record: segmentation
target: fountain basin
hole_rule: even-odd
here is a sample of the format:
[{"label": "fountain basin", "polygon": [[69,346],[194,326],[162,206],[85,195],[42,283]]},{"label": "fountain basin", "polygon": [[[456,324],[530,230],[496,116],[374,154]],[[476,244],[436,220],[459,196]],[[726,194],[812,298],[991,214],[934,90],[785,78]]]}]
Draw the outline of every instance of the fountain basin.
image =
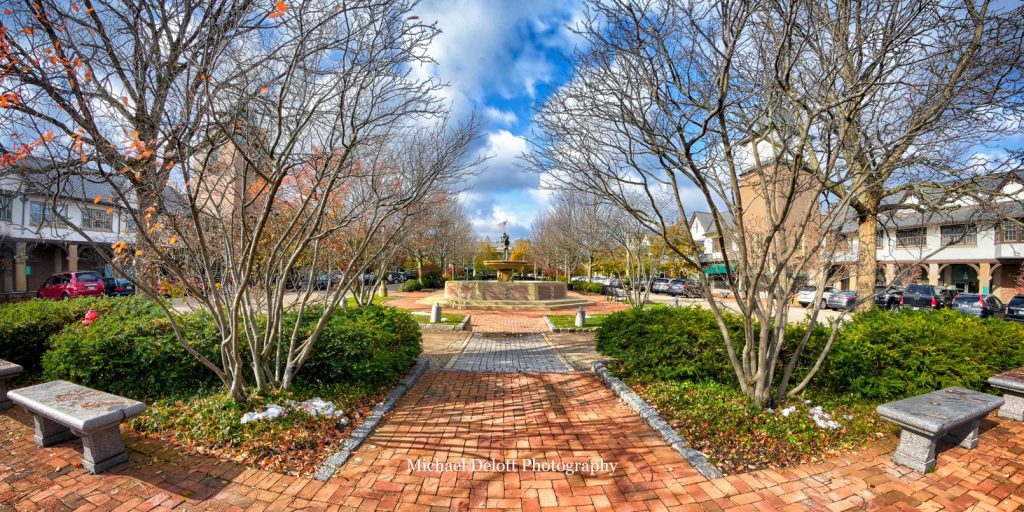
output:
[{"label": "fountain basin", "polygon": [[445,293],[441,302],[448,307],[463,309],[524,310],[553,310],[593,305],[593,303],[576,297],[568,297],[566,283],[546,281],[447,281],[445,285]]}]

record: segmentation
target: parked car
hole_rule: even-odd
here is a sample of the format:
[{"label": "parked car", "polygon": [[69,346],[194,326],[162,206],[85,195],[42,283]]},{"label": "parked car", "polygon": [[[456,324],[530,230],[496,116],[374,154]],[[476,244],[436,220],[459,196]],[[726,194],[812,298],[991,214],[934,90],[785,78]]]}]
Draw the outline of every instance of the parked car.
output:
[{"label": "parked car", "polygon": [[49,299],[68,299],[83,296],[99,296],[104,294],[104,287],[100,273],[88,272],[74,272],[54,274],[47,278],[37,291],[36,298]]},{"label": "parked car", "polygon": [[668,293],[670,295],[678,297],[678,296],[694,298],[703,296],[702,290],[698,282],[684,280],[674,280],[670,282]]},{"label": "parked car", "polygon": [[126,279],[110,277],[102,278],[105,296],[128,296],[135,295],[135,289],[133,284]]},{"label": "parked car", "polygon": [[390,272],[387,276],[387,282],[393,284],[402,283],[408,280],[404,272]]},{"label": "parked car", "polygon": [[651,293],[668,293],[668,289],[671,282],[671,280],[666,278],[658,278],[653,281],[651,288]]},{"label": "parked car", "polygon": [[953,299],[953,292],[947,289],[930,285],[910,285],[905,289],[901,298],[901,308],[914,310],[925,309],[940,309],[949,307]]},{"label": "parked car", "polygon": [[[815,285],[801,287],[798,291],[797,296],[797,301],[801,306],[806,307],[813,303],[818,289]],[[835,287],[826,287],[822,293],[821,302],[821,307],[823,308],[827,307],[827,300],[834,294],[839,292]]]},{"label": "parked car", "polygon": [[300,282],[300,288],[303,289],[311,288],[314,290],[323,290],[338,285],[341,280],[341,275],[337,273],[333,274],[323,273],[319,273],[311,285],[308,278],[304,279]]},{"label": "parked car", "polygon": [[623,283],[622,279],[618,278],[607,278],[603,284],[609,288],[623,288]]},{"label": "parked car", "polygon": [[882,286],[876,286],[874,300],[876,307],[887,310],[895,310],[900,308],[900,297],[902,296],[903,290],[902,289]]},{"label": "parked car", "polygon": [[855,291],[849,290],[830,294],[826,302],[826,309],[843,310],[848,310],[854,308],[857,302],[857,296]]},{"label": "parked car", "polygon": [[1004,318],[1006,306],[996,296],[983,294],[971,293],[960,293],[953,299],[951,308],[966,314],[982,318],[987,318],[991,317],[1000,318]]},{"label": "parked car", "polygon": [[1005,320],[1019,321],[1024,322],[1024,295],[1015,295],[1007,304],[1005,308],[1004,315]]}]

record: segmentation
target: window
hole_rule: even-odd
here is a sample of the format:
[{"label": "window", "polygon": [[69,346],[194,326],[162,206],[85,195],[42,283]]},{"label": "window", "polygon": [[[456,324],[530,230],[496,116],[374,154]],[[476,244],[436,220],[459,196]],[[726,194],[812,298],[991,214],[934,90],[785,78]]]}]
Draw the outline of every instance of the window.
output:
[{"label": "window", "polygon": [[113,225],[113,214],[102,210],[90,208],[83,209],[83,229],[103,231],[112,231]]},{"label": "window", "polygon": [[876,247],[878,248],[882,248],[884,247],[885,237],[884,231],[880,230],[876,230]]},{"label": "window", "polygon": [[[56,217],[51,206],[43,203],[36,202],[32,202],[30,214],[32,226],[41,226],[46,225],[56,227],[66,227],[66,224],[60,217]],[[62,210],[62,215],[65,215]]]},{"label": "window", "polygon": [[927,235],[926,228],[922,227],[918,228],[906,229],[896,231],[897,247],[923,247],[927,245],[926,241]]},{"label": "window", "polygon": [[122,217],[121,228],[122,232],[127,233],[134,233],[137,229],[136,223],[134,218],[131,213],[124,213]]},{"label": "window", "polygon": [[1017,243],[1024,242],[1024,226],[1021,225],[1019,220],[1008,220],[1002,222],[1000,226],[1001,230],[1001,241],[1004,243]]},{"label": "window", "polygon": [[4,191],[0,191],[0,221],[11,222],[13,217],[12,207],[14,196],[12,193]]},{"label": "window", "polygon": [[977,241],[977,233],[976,226],[972,224],[961,224],[959,225],[953,225],[941,226],[941,243],[943,246],[952,245],[976,245]]}]

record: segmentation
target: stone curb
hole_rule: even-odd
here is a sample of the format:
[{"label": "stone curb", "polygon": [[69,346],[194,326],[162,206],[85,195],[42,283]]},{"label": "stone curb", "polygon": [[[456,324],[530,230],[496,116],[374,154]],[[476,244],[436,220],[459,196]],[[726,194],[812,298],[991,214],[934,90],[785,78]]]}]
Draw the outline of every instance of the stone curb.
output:
[{"label": "stone curb", "polygon": [[419,323],[419,327],[422,329],[451,331],[465,331],[471,319],[472,315],[466,315],[464,319],[460,324],[454,325],[435,324],[427,323]]},{"label": "stone curb", "polygon": [[619,379],[611,374],[604,361],[593,361],[592,366],[593,372],[627,405],[642,418],[675,450],[681,454],[696,470],[708,479],[713,479],[723,477],[723,473],[713,466],[701,452],[690,447],[687,441],[678,434],[660,415],[656,410]]},{"label": "stone curb", "polygon": [[370,435],[386,414],[390,412],[401,398],[422,376],[429,367],[429,360],[421,357],[405,377],[393,388],[384,401],[378,404],[369,415],[354,429],[349,437],[344,441],[340,450],[329,456],[313,474],[313,478],[319,481],[326,481],[332,477],[338,469],[346,463],[351,456]]},{"label": "stone curb", "polygon": [[543,319],[547,326],[550,332],[557,333],[573,333],[588,332],[592,332],[595,330],[592,328],[556,328],[547,315],[544,315]]}]

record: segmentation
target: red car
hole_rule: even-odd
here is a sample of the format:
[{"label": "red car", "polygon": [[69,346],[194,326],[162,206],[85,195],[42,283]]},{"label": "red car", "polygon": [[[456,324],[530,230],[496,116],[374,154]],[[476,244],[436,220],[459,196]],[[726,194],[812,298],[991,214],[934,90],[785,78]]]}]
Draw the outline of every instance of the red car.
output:
[{"label": "red car", "polygon": [[104,286],[100,274],[93,272],[71,272],[50,275],[37,291],[37,298],[50,299],[68,299],[83,296],[102,296],[104,292]]}]

